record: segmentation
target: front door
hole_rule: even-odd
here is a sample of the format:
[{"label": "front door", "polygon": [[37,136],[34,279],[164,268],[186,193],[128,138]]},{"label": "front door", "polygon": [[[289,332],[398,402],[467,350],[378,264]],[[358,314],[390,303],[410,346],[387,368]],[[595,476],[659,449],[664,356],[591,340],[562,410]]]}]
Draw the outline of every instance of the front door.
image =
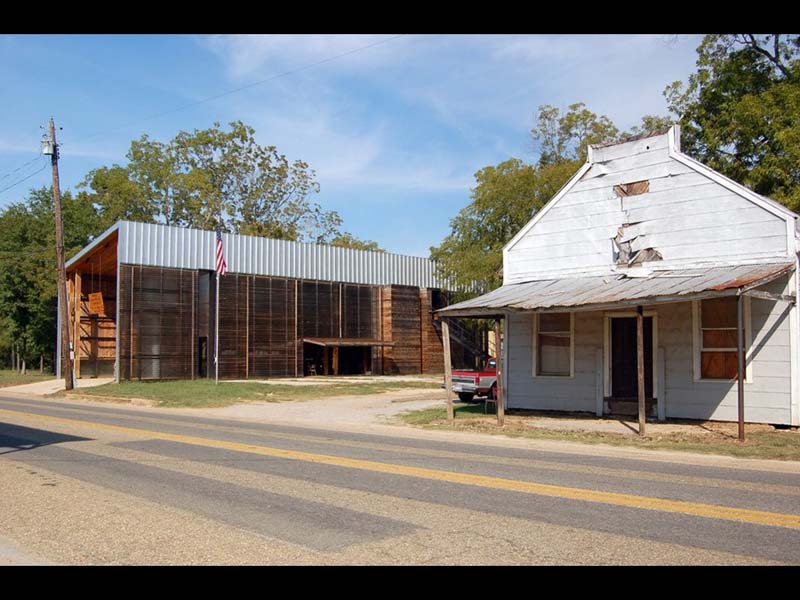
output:
[{"label": "front door", "polygon": [[[637,317],[616,317],[611,319],[611,398],[619,400],[638,400],[637,338]],[[653,317],[644,317],[643,329],[644,337],[644,355],[645,397],[649,399],[653,397]]]}]

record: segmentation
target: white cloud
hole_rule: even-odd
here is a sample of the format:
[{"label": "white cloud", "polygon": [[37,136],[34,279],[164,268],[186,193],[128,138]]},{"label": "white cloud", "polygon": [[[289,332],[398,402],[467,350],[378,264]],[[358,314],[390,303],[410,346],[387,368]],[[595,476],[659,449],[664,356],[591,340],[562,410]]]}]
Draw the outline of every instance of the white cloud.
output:
[{"label": "white cloud", "polygon": [[402,38],[394,39],[394,35],[356,35],[346,34],[328,35],[310,34],[306,35],[217,35],[199,38],[199,42],[220,57],[232,79],[239,79],[272,71],[276,74],[280,71],[300,68],[341,55],[338,68],[367,67],[393,60],[397,45],[402,43]]}]

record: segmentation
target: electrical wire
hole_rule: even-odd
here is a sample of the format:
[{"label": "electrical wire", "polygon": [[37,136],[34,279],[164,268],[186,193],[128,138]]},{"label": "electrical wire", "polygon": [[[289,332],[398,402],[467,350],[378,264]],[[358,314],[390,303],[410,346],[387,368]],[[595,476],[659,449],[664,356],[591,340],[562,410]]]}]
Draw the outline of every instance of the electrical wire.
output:
[{"label": "electrical wire", "polygon": [[0,193],[2,193],[29,179],[35,175],[41,172],[47,168],[47,163],[45,162],[40,169],[34,172],[4,188],[0,189]]},{"label": "electrical wire", "polygon": [[36,157],[17,168],[4,175],[0,177],[0,181],[1,181],[9,177],[13,174],[32,164],[39,159],[42,155],[40,152]]},{"label": "electrical wire", "polygon": [[255,82],[211,96],[171,109],[144,117],[140,119],[115,128],[93,134],[73,141],[83,141],[114,132],[151,120],[208,102],[236,93],[240,91],[261,85],[279,78],[297,73],[338,59],[359,52],[384,44],[404,36],[408,34],[400,34],[395,36],[345,52],[327,58],[298,68],[283,72]]}]

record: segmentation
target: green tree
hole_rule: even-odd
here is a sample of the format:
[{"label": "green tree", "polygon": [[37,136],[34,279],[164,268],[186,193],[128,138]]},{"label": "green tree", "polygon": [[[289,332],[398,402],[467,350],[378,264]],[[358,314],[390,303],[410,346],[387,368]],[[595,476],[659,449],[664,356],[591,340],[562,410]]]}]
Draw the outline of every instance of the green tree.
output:
[{"label": "green tree", "polygon": [[558,109],[550,105],[540,105],[537,117],[537,126],[530,131],[540,148],[540,155],[536,164],[528,164],[514,157],[495,166],[486,167],[475,173],[476,185],[471,192],[471,201],[450,223],[451,231],[439,246],[431,248],[431,258],[437,261],[440,275],[451,279],[462,292],[462,298],[495,288],[502,284],[502,248],[575,173],[586,159],[588,145],[608,142],[661,129],[671,124],[669,117],[648,115],[629,132],[623,134],[607,116],[599,116],[587,109],[583,102],[569,105],[569,111],[562,115]]},{"label": "green tree", "polygon": [[543,105],[539,107],[536,127],[531,130],[531,135],[540,145],[539,166],[572,161],[584,162],[586,158],[587,146],[613,140],[618,137],[619,131],[607,116],[598,116],[586,108],[585,103],[575,103],[569,106],[569,111],[561,115],[559,109],[550,105]]},{"label": "green tree", "polygon": [[349,233],[344,232],[337,235],[328,243],[333,246],[378,252],[385,252],[385,250],[379,246],[377,242],[367,240],[363,240],[356,237]]},{"label": "green tree", "polygon": [[776,34],[762,35],[746,34],[706,35],[698,48],[697,71],[689,77],[688,83],[675,82],[664,89],[669,109],[681,118],[683,150],[705,164],[760,193],[781,202],[793,210],[800,210],[800,35]]},{"label": "green tree", "polygon": [[477,186],[472,190],[471,201],[450,223],[451,232],[438,247],[431,247],[431,258],[436,260],[442,276],[451,278],[458,288],[470,289],[474,283],[479,288],[473,292],[486,291],[502,284],[502,248],[532,217],[533,213],[546,203],[578,168],[577,161],[563,161],[541,166],[527,164],[518,159],[512,158],[497,165],[483,168],[475,174]]},{"label": "green tree", "polygon": [[[42,353],[49,362],[55,347],[57,283],[55,247],[55,224],[52,191],[49,187],[31,191],[25,201],[12,204],[0,212],[0,324],[2,331],[0,338],[0,352],[7,356],[13,341],[23,348],[23,354],[29,365],[38,364],[38,356]],[[72,257],[102,229],[96,208],[65,191],[62,195],[62,216],[64,223],[64,243],[66,258]]]},{"label": "green tree", "polygon": [[234,120],[225,131],[217,122],[211,128],[189,132],[181,131],[168,144],[152,140],[146,135],[131,143],[126,166],[115,165],[94,170],[88,174],[82,185],[84,199],[96,205],[106,226],[122,218],[180,226],[213,229],[245,234],[322,243],[329,241],[340,233],[341,219],[335,211],[325,211],[310,198],[319,191],[314,171],[302,160],[290,161],[273,146],[261,146],[256,141],[254,128]]}]

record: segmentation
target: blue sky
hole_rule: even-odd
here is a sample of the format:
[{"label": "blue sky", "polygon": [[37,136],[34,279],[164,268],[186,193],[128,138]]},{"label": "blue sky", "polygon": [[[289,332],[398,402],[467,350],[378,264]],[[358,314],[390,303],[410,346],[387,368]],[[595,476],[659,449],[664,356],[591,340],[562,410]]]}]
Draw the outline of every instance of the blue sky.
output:
[{"label": "blue sky", "polygon": [[[52,114],[59,126],[61,189],[73,189],[91,168],[124,162],[130,141],[144,134],[166,142],[178,132],[241,119],[255,128],[259,143],[274,145],[291,160],[304,159],[316,172],[322,191],[313,198],[326,209],[339,211],[346,229],[358,237],[374,240],[389,251],[423,256],[449,232],[449,220],[468,203],[475,171],[513,157],[535,162],[538,152],[529,133],[539,105],[548,103],[563,108],[581,100],[595,113],[607,115],[621,129],[631,128],[645,114],[666,114],[663,87],[694,72],[699,35],[404,35],[379,35],[153,36],[130,35],[0,36],[0,178],[0,190],[47,164],[36,158],[43,127]],[[0,195],[0,208],[23,198],[30,188],[50,184],[50,170],[46,169]],[[145,118],[298,68],[302,70],[257,86],[157,118]],[[308,69],[301,68],[375,43],[379,44]],[[33,163],[11,175],[6,175],[32,159]]]}]

